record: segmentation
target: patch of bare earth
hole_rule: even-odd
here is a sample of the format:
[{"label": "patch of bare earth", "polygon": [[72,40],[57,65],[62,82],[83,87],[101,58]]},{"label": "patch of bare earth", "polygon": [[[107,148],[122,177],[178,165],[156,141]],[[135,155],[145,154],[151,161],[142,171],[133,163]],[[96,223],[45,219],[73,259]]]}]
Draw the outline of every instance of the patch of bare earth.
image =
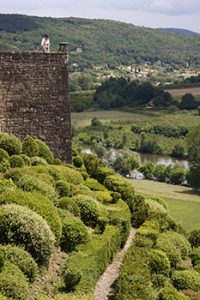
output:
[{"label": "patch of bare earth", "polygon": [[61,273],[64,265],[68,256],[66,253],[62,252],[57,248],[55,248],[51,256],[49,263],[48,269],[41,270],[41,271],[38,275],[30,290],[29,300],[35,300],[37,299],[39,295],[43,295],[54,296],[55,294],[55,289],[59,284],[61,280]]},{"label": "patch of bare earth", "polygon": [[111,263],[103,274],[98,281],[96,285],[94,299],[97,300],[106,300],[111,299],[112,296],[114,292],[114,286],[116,281],[119,276],[119,271],[124,259],[126,253],[133,241],[136,231],[135,229],[131,228],[129,236],[125,245],[117,254],[112,263]]}]

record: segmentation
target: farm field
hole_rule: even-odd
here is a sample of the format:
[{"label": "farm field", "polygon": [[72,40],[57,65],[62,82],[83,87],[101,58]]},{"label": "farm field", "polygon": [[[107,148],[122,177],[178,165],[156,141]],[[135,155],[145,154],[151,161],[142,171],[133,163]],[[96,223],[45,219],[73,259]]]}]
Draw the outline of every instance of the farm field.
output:
[{"label": "farm field", "polygon": [[192,93],[194,95],[200,95],[200,87],[192,87],[188,88],[184,88],[176,89],[172,89],[166,90],[173,96],[181,96],[187,93]]},{"label": "farm field", "polygon": [[157,196],[164,198],[168,202],[169,214],[188,232],[192,230],[200,227],[200,217],[199,219],[200,211],[200,194],[194,194],[191,188],[186,187],[167,184],[148,180],[132,180],[133,184],[135,188],[136,192],[146,195]]},{"label": "farm field", "polygon": [[153,118],[160,115],[160,113],[156,112],[145,111],[141,110],[141,113],[140,111],[131,113],[130,112],[120,111],[93,111],[83,112],[77,113],[75,112],[71,114],[72,120],[72,124],[78,127],[80,126],[82,127],[87,126],[91,124],[91,120],[95,117],[99,119],[102,122],[121,121],[119,120],[127,121],[131,120],[134,121],[138,121],[144,119],[144,120]]}]

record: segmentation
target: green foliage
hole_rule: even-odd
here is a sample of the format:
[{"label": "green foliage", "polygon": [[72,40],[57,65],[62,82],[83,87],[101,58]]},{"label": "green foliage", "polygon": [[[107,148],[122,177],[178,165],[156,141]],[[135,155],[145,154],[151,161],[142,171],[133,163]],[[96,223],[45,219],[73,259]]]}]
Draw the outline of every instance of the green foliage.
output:
[{"label": "green foliage", "polygon": [[145,220],[147,219],[148,215],[148,206],[145,200],[145,197],[141,195],[138,194],[134,196],[134,200],[132,201],[132,205],[129,206],[130,210],[132,214],[132,218],[131,221],[133,226],[137,228],[142,225]]},{"label": "green foliage", "polygon": [[35,139],[28,135],[28,136],[25,137],[22,143],[22,150],[23,154],[25,154],[30,157],[37,156],[39,151],[39,147]]},{"label": "green foliage", "polygon": [[83,160],[81,156],[76,156],[74,157],[73,158],[73,164],[76,166],[74,167],[80,168],[83,164]]},{"label": "green foliage", "polygon": [[141,237],[147,238],[152,240],[154,246],[155,244],[159,234],[159,225],[157,221],[151,220],[146,220],[138,230],[137,229],[136,237],[140,236]]},{"label": "green foliage", "polygon": [[84,243],[84,244],[88,242],[89,236],[86,228],[79,218],[77,218],[70,214],[64,218],[62,222],[62,234],[60,244],[62,250],[68,252],[75,250],[75,247],[79,244]]},{"label": "green foliage", "polygon": [[172,276],[172,281],[174,286],[178,289],[182,290],[187,289],[191,289],[195,291],[200,291],[200,275],[198,272],[191,270],[186,270],[182,271],[175,271]]},{"label": "green foliage", "polygon": [[169,285],[170,286],[167,286],[161,289],[158,294],[157,300],[189,300],[189,298],[182,293],[177,291],[175,288]]},{"label": "green foliage", "polygon": [[42,158],[44,158],[47,162],[48,164],[52,164],[54,158],[53,155],[52,151],[51,151],[46,143],[38,139],[36,139],[36,142],[38,146],[38,150],[37,155]]},{"label": "green foliage", "polygon": [[58,158],[54,158],[53,163],[55,165],[62,165],[62,161]]},{"label": "green foliage", "polygon": [[38,270],[37,264],[35,262],[30,254],[21,248],[9,245],[0,245],[0,255],[2,255],[5,260],[8,261],[13,264],[17,265],[19,268],[30,281],[33,282],[37,274]]},{"label": "green foliage", "polygon": [[3,295],[0,293],[0,300],[8,300],[8,298],[7,298]]},{"label": "green foliage", "polygon": [[103,166],[102,166],[98,168],[97,171],[96,178],[99,182],[103,184],[106,178],[110,175],[114,175],[114,173],[115,173],[113,169]]},{"label": "green foliage", "polygon": [[67,267],[63,274],[63,277],[66,291],[69,292],[70,292],[74,291],[75,287],[80,281],[83,275],[79,268],[76,266],[70,265],[70,267]]},{"label": "green foliage", "polygon": [[9,160],[9,156],[7,152],[8,151],[4,151],[6,150],[0,148],[0,164],[4,159]]},{"label": "green foliage", "polygon": [[152,300],[156,299],[154,291],[152,286],[150,270],[149,271],[148,265],[149,257],[147,249],[140,248],[133,246],[131,246],[127,253],[125,257],[124,263],[121,268],[119,278],[116,285],[116,293],[114,299],[116,300],[137,299],[148,300]]},{"label": "green foliage", "polygon": [[3,159],[0,163],[0,172],[4,173],[6,170],[10,168],[10,165],[9,160],[5,159]]},{"label": "green foliage", "polygon": [[[102,167],[104,167],[104,165],[102,161],[103,160],[101,160],[94,154],[85,154],[83,157],[85,167],[88,174],[92,176],[91,177],[97,178],[98,174],[97,170]],[[100,182],[102,183],[101,180]]]},{"label": "green foliage", "polygon": [[45,159],[38,156],[33,156],[32,158],[31,156],[30,163],[33,167],[34,166],[42,165],[46,166],[47,165],[47,161]]},{"label": "green foliage", "polygon": [[4,256],[3,256],[1,252],[0,253],[0,272],[1,272],[4,266],[5,262]]},{"label": "green foliage", "polygon": [[28,207],[44,218],[47,222],[55,236],[58,243],[61,236],[62,227],[60,218],[56,208],[55,207],[51,201],[46,197],[36,192],[26,192],[18,190],[14,190],[12,191],[5,192],[1,194],[0,195],[0,205],[5,204],[17,204],[19,205]]},{"label": "green foliage", "polygon": [[199,190],[200,188],[200,163],[198,164],[192,164],[190,168],[189,172],[187,176],[188,183],[196,190]]},{"label": "green foliage", "polygon": [[0,275],[0,292],[6,296],[10,299],[25,300],[28,298],[28,294],[29,290],[28,288],[28,284],[24,275],[20,269],[15,265],[10,263],[6,263]]},{"label": "green foliage", "polygon": [[24,162],[23,158],[19,155],[12,155],[9,159],[10,164],[11,168],[22,167],[24,166]]},{"label": "green foliage", "polygon": [[92,235],[91,240],[85,245],[79,245],[77,251],[72,253],[69,260],[67,267],[68,268],[74,267],[79,269],[82,274],[80,282],[75,288],[75,293],[80,294],[88,294],[94,291],[95,286],[97,280],[104,271],[109,262],[111,261],[116,252],[119,248],[121,243],[121,236],[120,229],[116,226],[108,225],[102,235]]},{"label": "green foliage", "polygon": [[182,96],[181,101],[179,105],[180,108],[183,109],[197,109],[199,103],[198,102],[193,95],[193,94],[190,93],[186,93],[186,94]]},{"label": "green foliage", "polygon": [[75,216],[78,217],[80,217],[80,210],[77,204],[70,198],[66,197],[62,197],[59,201],[59,206],[62,210],[63,209],[67,210]]},{"label": "green foliage", "polygon": [[78,195],[73,197],[73,202],[74,200],[80,209],[81,218],[86,225],[89,226],[95,227],[97,224],[98,218],[99,218],[101,213],[100,204],[92,197],[85,195]]},{"label": "green foliage", "polygon": [[0,179],[0,193],[2,193],[10,190],[14,190],[16,187],[14,183],[13,183],[11,179],[9,180],[2,178],[4,179]]},{"label": "green foliage", "polygon": [[2,132],[0,134],[0,148],[4,149],[9,155],[20,154],[22,150],[22,145],[20,140],[16,137],[14,135]]},{"label": "green foliage", "polygon": [[192,253],[191,251],[190,255],[192,262],[193,266],[194,266],[200,263],[200,247],[196,247],[198,248],[193,248]]},{"label": "green foliage", "polygon": [[79,171],[73,169],[66,166],[60,165],[53,165],[55,166],[50,166],[44,170],[49,172],[49,173],[54,179],[55,180],[61,180],[66,181],[73,184],[78,185],[85,183]]},{"label": "green foliage", "polygon": [[27,208],[18,205],[11,204],[0,207],[0,243],[11,243],[17,245],[22,246],[31,254],[38,264],[43,265],[47,265],[52,251],[55,241],[54,237],[47,224],[45,220],[34,212]]},{"label": "green foliage", "polygon": [[151,250],[150,257],[150,262],[149,260],[150,268],[150,269],[152,273],[156,273],[168,276],[169,274],[170,268],[170,264],[169,260],[164,252],[160,250]]},{"label": "green foliage", "polygon": [[174,245],[173,241],[169,240],[168,237],[168,233],[162,233],[164,234],[160,234],[157,240],[157,248],[161,250],[166,253],[167,256],[169,260],[172,267],[176,267],[177,264],[181,262],[181,254],[179,249]]},{"label": "green foliage", "polygon": [[60,197],[64,197],[69,195],[69,184],[66,182],[61,180],[57,180],[59,181],[56,181],[55,186],[55,188],[58,193]]},{"label": "green foliage", "polygon": [[160,289],[164,287],[169,284],[170,280],[169,277],[167,277],[161,274],[160,274],[155,273],[151,275],[151,279],[153,284],[153,287],[156,289]]},{"label": "green foliage", "polygon": [[200,230],[198,229],[191,231],[189,235],[189,242],[191,243],[192,247],[199,247],[200,245]]},{"label": "green foliage", "polygon": [[105,191],[106,189],[105,187],[96,180],[92,178],[88,178],[85,182],[85,185],[89,188],[94,191]]}]

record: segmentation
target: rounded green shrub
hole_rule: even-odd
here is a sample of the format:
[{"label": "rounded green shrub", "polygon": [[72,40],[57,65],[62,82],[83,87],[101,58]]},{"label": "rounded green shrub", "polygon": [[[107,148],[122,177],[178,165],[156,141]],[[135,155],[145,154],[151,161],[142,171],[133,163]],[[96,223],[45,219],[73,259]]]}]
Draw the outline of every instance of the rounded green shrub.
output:
[{"label": "rounded green shrub", "polygon": [[140,235],[138,235],[136,234],[134,241],[134,243],[137,247],[152,248],[154,244],[154,242],[151,238]]},{"label": "rounded green shrub", "polygon": [[11,168],[22,167],[24,166],[24,161],[22,157],[20,156],[22,155],[12,155],[9,160]]},{"label": "rounded green shrub", "polygon": [[116,192],[111,192],[112,202],[114,204],[116,204],[120,198],[121,194],[120,196],[120,193]]},{"label": "rounded green shrub", "polygon": [[64,198],[60,198],[59,203],[59,207],[63,209],[67,210],[75,216],[78,217],[80,217],[80,210],[78,206],[72,199],[67,197],[62,197]]},{"label": "rounded green shrub", "polygon": [[199,247],[200,245],[200,230],[196,229],[196,230],[191,231],[189,235],[189,242],[191,243],[192,247]]},{"label": "rounded green shrub", "polygon": [[47,265],[54,246],[55,240],[54,236],[45,220],[40,216],[28,208],[12,204],[1,206],[0,211],[0,243],[6,244],[11,243],[22,247],[31,254],[38,264],[43,265]]},{"label": "rounded green shrub", "polygon": [[0,292],[4,295],[10,299],[23,300],[27,300],[28,298],[29,287],[25,277],[21,270],[15,265],[10,263],[6,263],[1,273],[0,274]]},{"label": "rounded green shrub", "polygon": [[20,156],[21,156],[23,160],[25,165],[28,166],[31,164],[31,158],[28,156],[24,154],[20,154]]},{"label": "rounded green shrub", "polygon": [[36,166],[40,165],[44,166],[48,165],[47,161],[45,159],[38,156],[33,156],[32,158],[31,156],[30,163],[32,166]]},{"label": "rounded green shrub", "polygon": [[92,178],[88,178],[85,183],[86,186],[92,190],[97,191],[105,191],[106,189],[105,187],[96,180]]},{"label": "rounded green shrub", "polygon": [[84,180],[85,182],[89,176],[87,172],[86,171],[82,171],[80,172]]},{"label": "rounded green shrub", "polygon": [[62,234],[60,242],[61,249],[66,252],[68,252],[73,251],[78,244],[86,243],[88,241],[89,237],[86,227],[84,225],[81,220],[69,214],[68,216],[63,219],[63,224]]},{"label": "rounded green shrub", "polygon": [[75,167],[80,168],[81,168],[81,167],[83,164],[83,160],[81,156],[74,156],[73,159],[73,163]]},{"label": "rounded green shrub", "polygon": [[194,266],[194,270],[200,274],[200,262]]},{"label": "rounded green shrub", "polygon": [[9,156],[7,152],[3,149],[0,148],[0,161],[1,163],[3,159],[9,160]]},{"label": "rounded green shrub", "polygon": [[81,174],[81,173],[76,170],[73,169],[66,166],[60,165],[52,165],[54,166],[49,166],[49,174],[56,180],[54,181],[61,180],[66,181],[73,184],[78,185],[83,184],[84,182],[83,178]]},{"label": "rounded green shrub", "polygon": [[32,257],[28,252],[23,249],[22,248],[10,245],[0,245],[0,256],[2,256],[5,260],[18,266],[19,268],[30,281],[33,282],[36,277],[38,270],[38,269],[37,265]]},{"label": "rounded green shrub", "polygon": [[38,146],[38,151],[37,155],[42,158],[46,160],[48,164],[52,164],[54,158],[53,155],[52,151],[50,149],[46,143],[39,139],[37,139],[35,140]]},{"label": "rounded green shrub", "polygon": [[64,271],[63,276],[65,287],[67,292],[71,292],[74,291],[75,286],[79,283],[83,275],[81,271],[75,265],[71,265]]},{"label": "rounded green shrub", "polygon": [[189,298],[182,293],[176,290],[174,287],[170,286],[167,286],[165,287],[160,290],[159,291],[158,296],[156,300],[189,300]]},{"label": "rounded green shrub", "polygon": [[51,201],[46,197],[39,193],[35,192],[26,192],[19,190],[14,190],[12,191],[5,192],[1,194],[0,195],[0,205],[9,204],[17,204],[23,206],[29,207],[30,209],[34,211],[46,220],[50,228],[54,234],[56,238],[57,241],[59,242],[61,235],[62,230],[62,226],[58,211]]},{"label": "rounded green shrub", "polygon": [[7,300],[9,299],[0,293],[0,300]]},{"label": "rounded green shrub", "polygon": [[150,254],[150,259],[149,261],[150,269],[152,273],[156,273],[164,275],[169,275],[170,268],[170,264],[169,260],[164,252],[160,250],[152,250]]},{"label": "rounded green shrub", "polygon": [[1,272],[4,266],[5,262],[4,256],[2,254],[0,250],[0,272]]},{"label": "rounded green shrub", "polygon": [[152,284],[153,282],[153,287],[156,289],[160,289],[164,287],[170,283],[170,279],[167,277],[161,274],[160,274],[154,273],[156,274],[152,274],[151,278]]},{"label": "rounded green shrub", "polygon": [[93,198],[89,196],[85,195],[76,195],[78,196],[74,196],[73,199],[76,203],[78,206],[80,210],[81,218],[86,225],[89,226],[95,227],[97,225],[99,216],[100,216],[101,212],[99,203]]},{"label": "rounded green shrub", "polygon": [[37,156],[39,151],[39,147],[35,139],[28,135],[28,136],[25,137],[22,143],[22,150],[23,154],[25,154],[30,157]]},{"label": "rounded green shrub", "polygon": [[70,188],[68,183],[67,182],[62,180],[58,180],[57,182],[56,180],[55,187],[55,188],[58,193],[60,197],[64,197],[69,195]]},{"label": "rounded green shrub", "polygon": [[0,194],[7,191],[12,190],[14,190],[16,187],[12,180],[10,178],[9,180],[2,178],[4,179],[0,179]]},{"label": "rounded green shrub", "polygon": [[9,160],[5,159],[3,159],[0,163],[0,172],[3,173],[8,169],[10,168],[10,165]]},{"label": "rounded green shrub", "polygon": [[113,175],[115,174],[114,170],[108,167],[102,166],[103,167],[98,167],[97,170],[96,174],[96,178],[99,182],[103,184],[105,180],[108,176]]},{"label": "rounded green shrub", "polygon": [[20,154],[22,151],[22,144],[20,140],[15,136],[14,135],[2,132],[0,134],[0,148],[4,149],[9,155]]},{"label": "rounded green shrub", "polygon": [[193,248],[193,249],[190,254],[190,255],[192,262],[193,266],[195,266],[195,265],[200,263],[200,247],[196,247],[198,248]]},{"label": "rounded green shrub", "polygon": [[56,157],[55,159],[54,157],[53,164],[56,165],[62,165],[62,163],[61,159],[60,159]]},{"label": "rounded green shrub", "polygon": [[200,275],[198,272],[191,270],[185,270],[181,271],[175,271],[172,276],[172,282],[175,287],[180,290],[191,289],[195,291],[200,291]]}]

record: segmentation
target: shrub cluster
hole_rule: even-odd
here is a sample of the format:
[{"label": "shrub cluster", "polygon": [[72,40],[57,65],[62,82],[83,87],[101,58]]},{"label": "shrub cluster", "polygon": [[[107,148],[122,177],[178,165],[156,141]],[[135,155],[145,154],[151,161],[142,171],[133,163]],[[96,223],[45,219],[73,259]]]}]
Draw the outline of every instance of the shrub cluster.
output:
[{"label": "shrub cluster", "polygon": [[61,199],[60,197],[59,203],[59,207],[62,209],[67,210],[75,216],[78,217],[80,217],[80,210],[77,204],[70,198],[66,197],[62,197]]},{"label": "shrub cluster", "polygon": [[56,180],[55,187],[55,188],[58,193],[60,197],[64,197],[69,195],[69,184],[67,182],[62,180],[58,180],[57,182]]},{"label": "shrub cluster", "polygon": [[68,216],[65,217],[62,222],[62,234],[60,242],[61,249],[64,251],[68,252],[73,251],[78,244],[85,243],[88,241],[89,237],[87,230],[83,223],[82,224],[81,220],[75,217],[69,213]]},{"label": "shrub cluster", "polygon": [[30,209],[17,205],[11,204],[1,206],[0,211],[0,243],[8,244],[9,243],[15,244],[19,246],[23,246],[31,254],[38,264],[43,265],[47,265],[52,252],[55,239],[49,227],[44,219]]},{"label": "shrub cluster", "polygon": [[155,250],[157,249],[153,250],[152,250],[150,254],[149,265],[150,263],[150,269],[152,273],[156,273],[161,274],[167,276],[169,275],[170,268],[170,264],[169,260],[164,252],[160,250]]},{"label": "shrub cluster", "polygon": [[191,289],[195,291],[200,291],[200,274],[195,271],[191,270],[184,270],[182,271],[175,271],[173,275],[172,276],[172,280],[173,284],[177,289],[182,290],[187,289]]},{"label": "shrub cluster", "polygon": [[0,134],[0,148],[4,149],[9,155],[20,154],[22,151],[22,144],[20,140],[15,136],[14,135],[2,132]]},{"label": "shrub cluster", "polygon": [[37,274],[38,270],[37,264],[35,262],[30,254],[21,248],[15,246],[9,245],[0,245],[0,255],[2,255],[6,261],[8,261],[18,266],[19,268],[30,281],[33,282]]},{"label": "shrub cluster", "polygon": [[36,139],[36,142],[38,147],[38,151],[37,155],[42,158],[46,160],[48,164],[52,164],[53,162],[53,154],[52,152],[47,145],[47,144],[42,141],[38,139]]},{"label": "shrub cluster", "polygon": [[10,164],[11,168],[22,167],[24,166],[24,161],[21,155],[12,155],[9,159]]},{"label": "shrub cluster", "polygon": [[169,285],[165,287],[160,290],[159,291],[158,296],[156,300],[189,300],[189,298],[182,293],[177,291],[174,287]]}]

